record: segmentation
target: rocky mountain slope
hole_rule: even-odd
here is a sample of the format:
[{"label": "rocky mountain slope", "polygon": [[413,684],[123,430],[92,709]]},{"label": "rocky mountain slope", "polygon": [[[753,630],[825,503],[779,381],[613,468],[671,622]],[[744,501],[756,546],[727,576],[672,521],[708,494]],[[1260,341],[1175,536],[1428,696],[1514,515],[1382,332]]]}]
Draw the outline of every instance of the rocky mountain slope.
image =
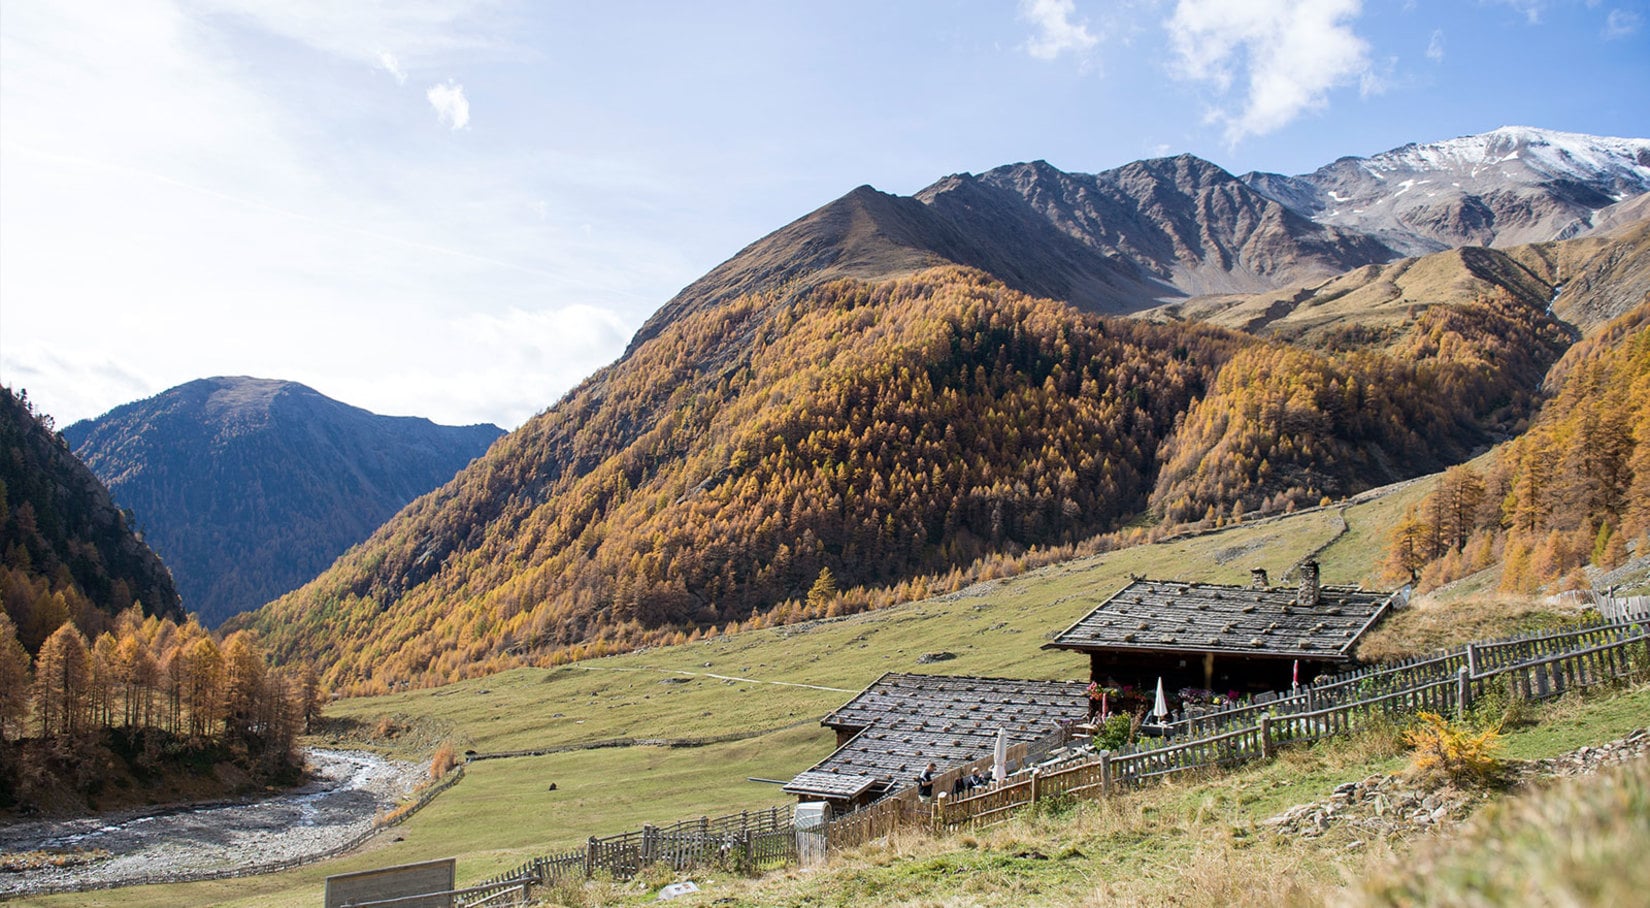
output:
[{"label": "rocky mountain slope", "polygon": [[[1410,256],[1466,245],[1509,246],[1579,236],[1594,228],[1602,211],[1650,191],[1650,139],[1608,138],[1522,127],[1505,127],[1486,133],[1437,142],[1408,145],[1366,158],[1344,157],[1309,174],[1290,176],[1254,172],[1241,177],[1247,185],[1315,221],[1367,234]],[[1603,223],[1622,223],[1617,213],[1605,213]]]},{"label": "rocky mountain slope", "polygon": [[235,613],[259,606],[310,579],[412,500],[447,481],[503,433],[495,426],[442,427],[424,419],[380,416],[333,400],[293,382],[235,377],[197,380],[67,427],[63,434],[77,453],[108,485],[117,502],[133,512],[146,537],[172,569],[185,605],[211,627]]},{"label": "rocky mountain slope", "polygon": [[1324,281],[1255,294],[1212,295],[1150,309],[1140,315],[1151,320],[1188,320],[1219,325],[1315,347],[1379,346],[1399,336],[1425,307],[1438,304],[1459,305],[1500,292],[1538,309],[1550,305],[1556,316],[1586,334],[1623,314],[1650,295],[1650,220],[1639,220],[1608,234],[1593,233],[1584,238],[1503,248],[1471,246],[1354,269]]},{"label": "rocky mountain slope", "polygon": [[1397,253],[1365,235],[1317,224],[1255,191],[1217,166],[1190,155],[1134,163],[1098,174],[1071,174],[1040,161],[1001,167],[985,173],[950,175],[909,198],[885,194],[866,185],[753,243],[680,292],[641,327],[631,348],[657,334],[663,325],[752,291],[790,286],[800,288],[838,277],[883,280],[945,263],[980,269],[1024,293],[1062,300],[1088,311],[1120,315],[1152,306],[1163,300],[1216,292],[1255,291],[1335,274],[1360,265],[1391,260]]},{"label": "rocky mountain slope", "polygon": [[0,566],[0,597],[24,644],[31,652],[66,619],[74,619],[80,628],[95,635],[114,614],[140,601],[146,613],[181,620],[180,599],[166,566],[133,531],[125,515],[116,508],[102,482],[75,457],[47,421],[33,413],[26,398],[0,386]]}]

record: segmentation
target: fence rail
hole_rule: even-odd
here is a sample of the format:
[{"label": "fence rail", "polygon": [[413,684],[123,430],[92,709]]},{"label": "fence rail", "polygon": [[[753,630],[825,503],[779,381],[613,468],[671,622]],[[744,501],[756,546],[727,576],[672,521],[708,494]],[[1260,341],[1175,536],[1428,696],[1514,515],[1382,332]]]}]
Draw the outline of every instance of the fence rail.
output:
[{"label": "fence rail", "polygon": [[1463,666],[1475,675],[1491,668],[1530,661],[1549,655],[1619,639],[1637,625],[1632,622],[1604,622],[1556,632],[1537,632],[1473,644],[1425,658],[1415,658],[1320,678],[1309,684],[1274,697],[1263,695],[1254,702],[1212,710],[1192,711],[1166,726],[1168,737],[1213,734],[1254,722],[1261,715],[1292,711],[1309,711],[1346,700],[1349,696],[1366,697],[1385,692],[1404,690],[1455,676]]},{"label": "fence rail", "polygon": [[517,892],[525,899],[533,885],[543,886],[566,880],[582,880],[605,874],[615,880],[631,879],[647,866],[666,865],[679,872],[703,866],[724,866],[736,871],[750,872],[796,862],[793,808],[776,806],[768,809],[684,820],[663,827],[651,825],[605,837],[590,836],[583,847],[558,854],[536,858],[467,890],[470,894],[458,901],[466,908],[488,905],[508,893]]}]

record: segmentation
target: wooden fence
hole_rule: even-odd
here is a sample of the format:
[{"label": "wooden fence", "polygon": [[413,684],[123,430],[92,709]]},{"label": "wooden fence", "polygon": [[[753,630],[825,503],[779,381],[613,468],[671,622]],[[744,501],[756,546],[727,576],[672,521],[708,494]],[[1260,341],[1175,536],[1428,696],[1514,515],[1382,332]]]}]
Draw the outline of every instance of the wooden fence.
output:
[{"label": "wooden fence", "polygon": [[1209,735],[1255,723],[1260,715],[1307,711],[1388,692],[1407,690],[1455,676],[1463,666],[1475,675],[1493,668],[1540,659],[1546,655],[1563,653],[1620,639],[1637,625],[1617,621],[1554,632],[1538,632],[1469,645],[1426,658],[1414,658],[1331,676],[1324,676],[1296,690],[1274,695],[1263,694],[1250,703],[1209,710],[1190,709],[1167,725],[1167,737]]},{"label": "wooden fence", "polygon": [[1616,621],[1643,621],[1650,620],[1650,596],[1630,596],[1622,597],[1594,590],[1578,590],[1560,594],[1560,599],[1593,607],[1607,620]]},{"label": "wooden fence", "polygon": [[540,857],[466,890],[467,895],[458,901],[466,908],[498,904],[503,896],[527,897],[533,886],[544,886],[567,880],[584,880],[603,875],[615,880],[631,879],[647,866],[666,865],[679,872],[713,865],[747,873],[796,863],[796,845],[792,807],[775,807],[766,810],[748,811],[714,818],[700,817],[661,827],[652,825],[606,837],[591,836],[582,847],[562,853]]}]

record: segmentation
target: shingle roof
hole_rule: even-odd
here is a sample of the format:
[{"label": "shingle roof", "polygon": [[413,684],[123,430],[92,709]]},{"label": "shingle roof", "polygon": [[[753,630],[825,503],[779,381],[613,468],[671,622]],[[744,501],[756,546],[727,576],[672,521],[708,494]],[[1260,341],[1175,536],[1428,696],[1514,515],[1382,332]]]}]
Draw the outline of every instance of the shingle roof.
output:
[{"label": "shingle roof", "polygon": [[809,770],[799,774],[783,787],[787,793],[812,795],[835,799],[849,800],[857,797],[880,781],[878,777],[828,771]]},{"label": "shingle roof", "polygon": [[1323,586],[1316,606],[1299,605],[1294,588],[1255,589],[1250,587],[1136,579],[1043,647],[1084,651],[1111,650],[1207,652],[1336,661],[1345,660],[1360,635],[1382,615],[1395,594],[1342,587]]},{"label": "shingle roof", "polygon": [[1087,716],[1086,683],[1060,682],[888,673],[822,722],[831,727],[864,729],[841,748],[785,786],[785,792],[849,799],[871,787],[865,780],[899,787],[919,774],[930,760],[942,771],[990,756],[1000,727],[1013,743],[1034,741],[1054,731],[1060,721],[1080,721]]},{"label": "shingle roof", "polygon": [[993,729],[1005,722],[1012,729],[1028,721],[1036,721],[1051,712],[1063,715],[1075,704],[1081,706],[1085,701],[1085,683],[899,673],[889,672],[821,721],[826,727],[865,728],[886,717],[927,719],[931,722],[988,722]]}]

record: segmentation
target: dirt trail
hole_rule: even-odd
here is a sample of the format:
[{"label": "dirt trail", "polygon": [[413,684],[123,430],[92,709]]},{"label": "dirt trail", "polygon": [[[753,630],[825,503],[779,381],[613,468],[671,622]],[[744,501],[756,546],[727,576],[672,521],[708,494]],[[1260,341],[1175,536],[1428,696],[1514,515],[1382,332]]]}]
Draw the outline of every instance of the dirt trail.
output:
[{"label": "dirt trail", "polygon": [[422,766],[355,751],[309,750],[307,757],[316,779],[302,788],[266,799],[56,821],[28,821],[0,827],[0,851],[11,852],[99,849],[111,853],[107,859],[65,868],[47,868],[21,873],[0,873],[0,899],[27,893],[133,884],[156,878],[254,868],[327,852],[366,832],[379,812],[397,803],[425,774]]}]

